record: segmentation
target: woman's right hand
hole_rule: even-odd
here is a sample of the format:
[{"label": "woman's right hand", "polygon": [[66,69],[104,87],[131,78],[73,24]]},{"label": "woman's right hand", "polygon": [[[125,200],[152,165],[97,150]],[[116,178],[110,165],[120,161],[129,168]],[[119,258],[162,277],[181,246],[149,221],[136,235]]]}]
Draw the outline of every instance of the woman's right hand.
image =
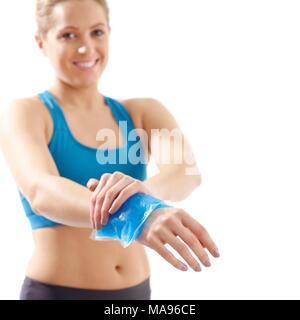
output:
[{"label": "woman's right hand", "polygon": [[181,208],[161,208],[154,211],[143,228],[137,240],[144,245],[145,245],[156,251],[173,266],[183,271],[187,271],[187,266],[173,255],[163,244],[168,244],[175,249],[188,264],[193,269],[196,271],[201,271],[200,265],[193,256],[189,250],[190,248],[192,250],[204,266],[209,267],[211,264],[205,248],[215,257],[220,257],[219,252],[217,247],[204,227],[196,220]]}]

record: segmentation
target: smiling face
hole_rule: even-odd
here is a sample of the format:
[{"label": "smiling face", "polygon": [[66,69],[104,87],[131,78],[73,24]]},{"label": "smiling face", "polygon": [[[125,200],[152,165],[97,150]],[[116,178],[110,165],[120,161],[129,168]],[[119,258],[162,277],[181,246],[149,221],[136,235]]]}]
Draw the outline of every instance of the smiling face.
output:
[{"label": "smiling face", "polygon": [[109,35],[110,31],[104,9],[100,4],[93,0],[88,0],[84,1],[66,1],[56,4],[53,9],[51,16],[51,24],[46,36],[43,40],[37,35],[36,40],[46,56],[48,57],[55,71],[57,78],[63,82],[73,87],[80,88],[84,88],[92,86],[97,86],[98,81],[106,66],[108,61],[109,41]]}]

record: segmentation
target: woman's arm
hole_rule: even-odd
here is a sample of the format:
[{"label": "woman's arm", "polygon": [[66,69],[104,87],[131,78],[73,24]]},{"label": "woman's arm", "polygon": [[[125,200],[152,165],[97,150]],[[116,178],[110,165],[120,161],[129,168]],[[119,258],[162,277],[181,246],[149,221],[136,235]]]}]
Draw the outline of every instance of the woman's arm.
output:
[{"label": "woman's arm", "polygon": [[100,180],[92,179],[88,182],[90,189],[93,193],[91,200],[91,219],[94,223],[93,226],[98,229],[108,222],[109,214],[114,214],[128,198],[130,196],[138,192],[150,194],[155,197],[163,200],[178,201],[185,199],[201,182],[201,177],[190,146],[179,127],[175,119],[165,107],[157,101],[153,99],[132,99],[127,101],[127,108],[142,121],[135,124],[140,131],[140,124],[143,130],[140,135],[140,137],[146,150],[147,155],[151,154],[155,159],[159,169],[159,173],[144,181],[137,181],[121,173],[116,172],[112,175],[108,174],[102,176]]},{"label": "woman's arm", "polygon": [[91,193],[87,188],[60,176],[54,161],[47,147],[46,134],[46,125],[44,111],[38,103],[33,99],[21,99],[13,102],[3,111],[0,122],[0,142],[3,153],[12,174],[20,190],[25,196],[32,208],[36,213],[56,222],[75,227],[91,228],[89,209],[89,205]]},{"label": "woman's arm", "polygon": [[154,158],[159,169],[159,173],[144,181],[145,186],[150,190],[152,194],[161,199],[173,201],[180,201],[186,198],[194,189],[200,185],[201,181],[201,176],[195,160],[193,154],[191,147],[187,139],[182,132],[172,114],[158,101],[154,99],[141,99],[139,103],[142,109],[143,128],[146,130],[148,137],[149,152]]}]

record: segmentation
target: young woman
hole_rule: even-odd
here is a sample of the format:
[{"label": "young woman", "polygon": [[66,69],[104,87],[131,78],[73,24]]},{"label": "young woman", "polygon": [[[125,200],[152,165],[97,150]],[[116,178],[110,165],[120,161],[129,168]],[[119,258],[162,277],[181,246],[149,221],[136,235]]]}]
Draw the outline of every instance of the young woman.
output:
[{"label": "young woman", "polygon": [[[150,247],[176,268],[186,270],[186,265],[175,257],[163,244],[169,243],[195,271],[200,271],[200,265],[189,251],[188,246],[205,266],[211,265],[205,247],[215,257],[219,256],[217,248],[203,226],[180,208],[161,208],[150,218],[138,239],[125,249],[118,241],[94,241],[89,238],[92,230],[101,228],[129,197],[137,193],[147,193],[163,200],[179,201],[187,197],[200,183],[200,176],[194,164],[194,174],[186,174],[188,165],[183,162],[178,164],[171,160],[167,163],[158,162],[159,174],[147,179],[145,162],[129,161],[130,149],[135,146],[127,137],[142,128],[148,135],[136,135],[142,158],[146,159],[148,154],[160,159],[162,151],[171,154],[176,148],[176,139],[172,139],[170,149],[153,147],[152,129],[180,130],[174,118],[167,109],[154,99],[132,99],[119,101],[105,96],[98,91],[98,81],[107,64],[110,32],[108,7],[105,0],[37,0],[36,12],[38,28],[36,41],[43,54],[49,58],[56,75],[56,80],[52,87],[36,96],[16,100],[4,111],[1,123],[1,142],[2,150],[18,186],[21,199],[32,228],[35,245],[34,253],[30,260],[20,295],[20,299],[151,299],[150,270],[144,246]],[[99,144],[99,131],[109,129],[118,139],[110,139],[104,144]],[[115,159],[119,160],[122,153],[122,161],[105,163],[101,161],[111,152],[115,153]],[[186,154],[193,154],[187,143],[184,150]],[[160,140],[164,144],[165,138],[161,136]]]}]

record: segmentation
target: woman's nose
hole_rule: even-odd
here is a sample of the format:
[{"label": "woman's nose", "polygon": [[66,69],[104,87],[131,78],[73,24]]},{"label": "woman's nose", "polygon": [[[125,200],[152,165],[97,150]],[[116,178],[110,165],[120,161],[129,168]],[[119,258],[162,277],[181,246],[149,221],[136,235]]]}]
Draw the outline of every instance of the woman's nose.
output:
[{"label": "woman's nose", "polygon": [[87,50],[87,48],[84,44],[84,46],[82,46],[79,48],[78,49],[78,53],[82,54],[86,54]]},{"label": "woman's nose", "polygon": [[93,49],[93,44],[91,42],[87,41],[82,41],[82,42],[78,48],[78,50],[77,48],[79,54],[84,55],[90,55],[92,53]]}]

